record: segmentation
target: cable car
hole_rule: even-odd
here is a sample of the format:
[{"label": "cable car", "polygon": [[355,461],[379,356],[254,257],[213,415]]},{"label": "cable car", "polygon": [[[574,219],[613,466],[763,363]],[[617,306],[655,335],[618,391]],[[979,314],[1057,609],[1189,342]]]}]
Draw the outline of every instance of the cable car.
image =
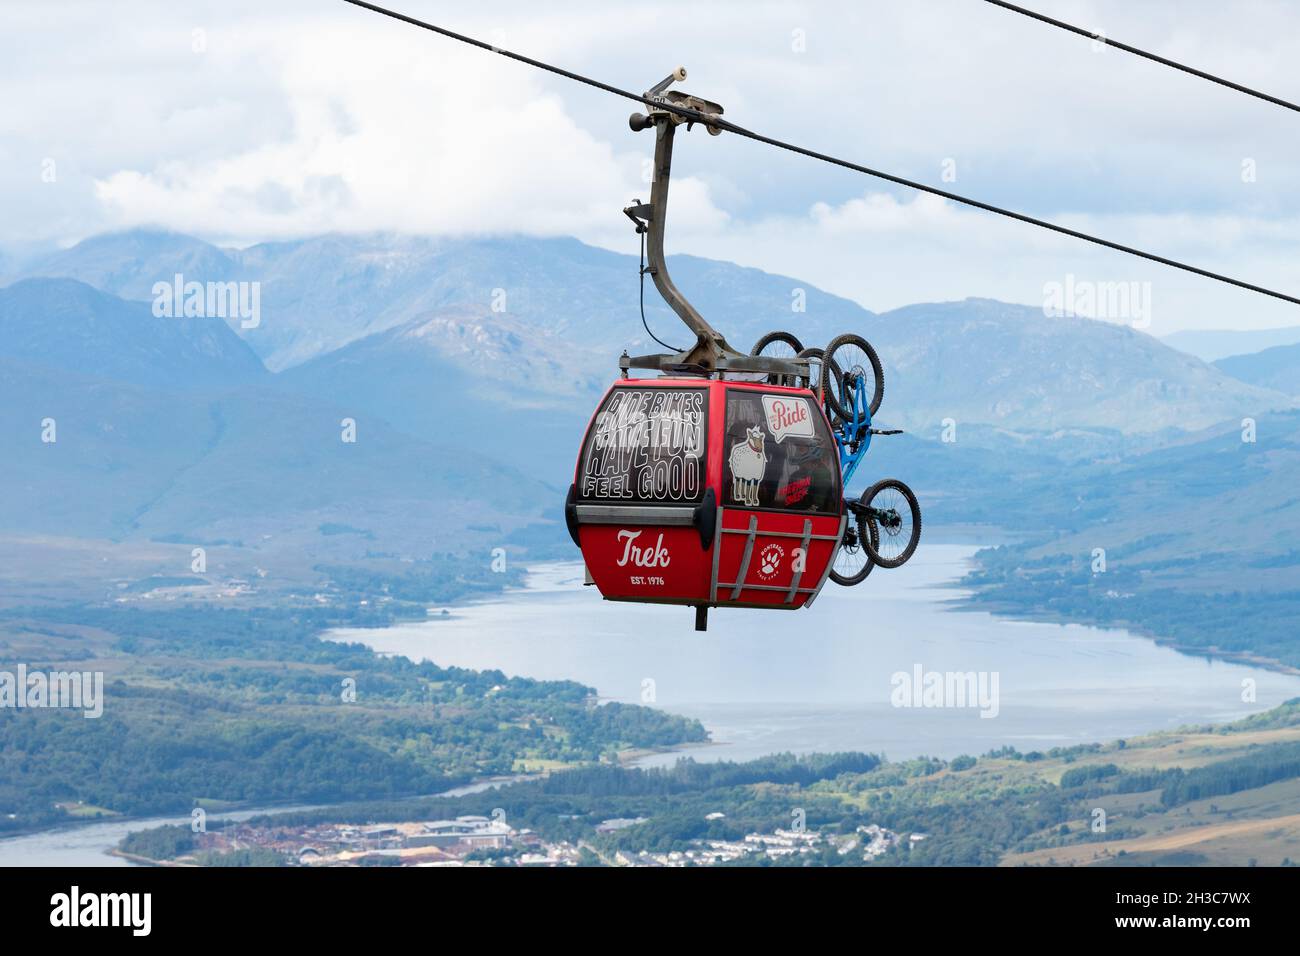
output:
[{"label": "cable car", "polygon": [[566,521],[582,552],[590,578],[606,599],[693,605],[702,626],[710,605],[798,609],[811,602],[824,585],[843,536],[845,521],[838,450],[828,421],[813,391],[778,385],[681,377],[619,380],[608,390],[586,431],[566,509]]},{"label": "cable car", "polygon": [[[874,350],[860,335],[839,335],[824,349],[806,349],[790,332],[766,334],[747,355],[734,350],[682,295],[668,273],[663,248],[673,138],[677,125],[703,122],[713,135],[722,130],[706,122],[723,114],[720,105],[666,88],[687,74],[681,67],[646,93],[647,101],[684,107],[707,120],[689,120],[671,110],[651,108],[649,115],[632,114],[632,130],[655,129],[656,143],[651,200],[624,208],[642,239],[642,322],[645,275],[695,336],[694,346],[673,353],[620,357],[621,378],[606,392],[588,424],[565,505],[566,525],[586,564],[587,578],[607,600],[694,606],[697,630],[706,630],[709,607],[796,609],[812,604],[829,578],[845,585],[859,584],[875,566],[898,567],[912,555],[920,535],[920,510],[910,489],[893,479],[875,483],[856,501],[845,501],[844,490],[875,435],[897,433],[871,426],[883,394],[883,370]],[[632,377],[632,370],[658,372],[658,377]]]}]

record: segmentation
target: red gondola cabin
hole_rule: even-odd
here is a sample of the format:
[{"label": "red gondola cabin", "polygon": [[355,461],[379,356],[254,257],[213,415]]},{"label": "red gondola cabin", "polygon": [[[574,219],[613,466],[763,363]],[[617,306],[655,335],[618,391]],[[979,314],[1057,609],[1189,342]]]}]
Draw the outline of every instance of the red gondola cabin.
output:
[{"label": "red gondola cabin", "polygon": [[809,390],[756,383],[692,378],[622,379],[609,389],[588,426],[566,504],[568,529],[582,551],[588,576],[606,599],[696,606],[698,627],[703,629],[707,607],[730,606],[795,609],[811,603],[825,583],[843,532],[844,519],[838,451],[820,402]]}]

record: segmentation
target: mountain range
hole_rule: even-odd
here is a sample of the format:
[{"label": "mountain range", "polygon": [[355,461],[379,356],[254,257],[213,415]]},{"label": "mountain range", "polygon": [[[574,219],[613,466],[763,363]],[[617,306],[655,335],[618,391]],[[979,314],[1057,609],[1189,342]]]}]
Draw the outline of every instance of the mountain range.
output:
[{"label": "mountain range", "polygon": [[1041,309],[969,298],[962,302],[912,305],[875,317],[868,335],[885,364],[886,396],[881,419],[938,437],[942,420],[989,425],[1014,432],[1054,433],[1074,429],[1103,430],[1129,434],[1170,430],[1193,431],[1224,421],[1292,406],[1287,396],[1244,383],[1194,357],[1171,349],[1144,333],[1121,325],[1070,316],[1046,318]]},{"label": "mountain range", "polygon": [[[23,275],[69,277],[126,299],[150,299],[154,285],[182,274],[187,281],[259,282],[262,319],[253,329],[230,323],[273,372],[328,358],[300,380],[317,381],[329,374],[343,394],[366,394],[386,364],[424,363],[431,378],[451,374],[487,401],[559,406],[588,405],[614,373],[618,353],[659,350],[639,324],[636,258],[583,245],[575,240],[510,237],[449,239],[378,234],[325,236],[228,250],[173,233],[138,231],[100,236],[26,264]],[[1128,433],[1197,428],[1256,411],[1290,406],[1286,397],[1248,385],[1141,332],[1083,318],[1048,318],[1038,309],[983,300],[915,305],[879,315],[789,277],[688,256],[669,258],[675,280],[707,318],[742,351],[767,331],[786,328],[808,345],[823,345],[841,331],[859,331],[875,344],[885,365],[888,420],[912,429],[937,429],[944,418],[1022,431],[1086,428]],[[651,288],[645,307],[650,328],[672,344],[684,331]],[[369,409],[390,418],[409,417],[400,396]],[[340,349],[364,342],[344,356]]]},{"label": "mountain range", "polygon": [[[337,525],[363,530],[414,554],[421,543],[502,540],[540,522],[552,529],[579,439],[601,390],[615,377],[617,353],[652,350],[638,313],[637,260],[568,239],[327,236],[227,250],[180,234],[144,230],[100,236],[26,263],[0,297],[0,424],[12,450],[0,512],[0,530],[114,537],[182,535],[247,540]],[[1041,310],[986,300],[921,304],[877,315],[795,279],[685,255],[669,259],[675,279],[695,304],[742,350],[766,331],[786,329],[819,346],[841,331],[859,331],[878,347],[887,373],[881,421],[913,432],[872,457],[918,486],[948,523],[987,519],[984,490],[1012,486],[1029,468],[1049,479],[1067,460],[1105,461],[1175,445],[1213,427],[1295,407],[1285,380],[1208,364],[1136,330],[1080,318],[1047,318]],[[151,304],[155,283],[170,284],[178,273],[187,282],[259,282],[260,320],[155,317]],[[682,330],[651,289],[645,305],[649,327],[670,342]],[[58,442],[41,442],[40,422],[56,419]],[[938,442],[946,418],[956,424],[957,443]],[[357,442],[341,440],[344,419],[356,421]]]},{"label": "mountain range", "polygon": [[[69,279],[29,279],[0,290],[0,428],[6,450],[0,498],[0,527],[3,531],[97,538],[189,536],[193,539],[258,540],[339,523],[382,532],[385,541],[412,553],[425,553],[471,525],[534,521],[543,512],[550,489],[515,467],[468,447],[451,448],[412,437],[378,418],[358,416],[355,410],[281,387],[245,343],[220,321],[154,317],[147,303],[125,301]],[[345,419],[355,421],[355,440],[350,440]]]},{"label": "mountain range", "polygon": [[1294,396],[1300,396],[1300,344],[1273,346],[1255,353],[1233,356],[1219,360],[1214,363],[1217,368],[1241,381]]}]

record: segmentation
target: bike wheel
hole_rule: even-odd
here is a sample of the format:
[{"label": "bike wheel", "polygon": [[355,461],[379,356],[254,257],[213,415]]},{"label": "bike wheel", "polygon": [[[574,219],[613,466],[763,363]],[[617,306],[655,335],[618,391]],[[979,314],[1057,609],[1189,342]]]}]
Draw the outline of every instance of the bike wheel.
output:
[{"label": "bike wheel", "polygon": [[[791,332],[775,331],[762,336],[751,349],[751,356],[760,356],[788,359],[796,358],[803,349],[801,342]],[[794,385],[792,377],[775,374],[766,375],[767,384],[780,385]]]},{"label": "bike wheel", "polygon": [[[825,402],[834,415],[843,420],[850,421],[854,419],[857,384],[861,381],[868,396],[868,408],[873,417],[878,410],[883,398],[883,370],[875,349],[862,337],[854,334],[847,334],[836,337],[827,346],[822,366],[822,389]],[[831,370],[839,370],[840,380],[836,382]],[[861,410],[857,410],[859,420],[863,417]]]},{"label": "bike wheel", "polygon": [[836,584],[847,587],[861,583],[869,575],[875,564],[865,544],[875,539],[878,533],[873,523],[850,513],[845,532],[845,536],[832,560],[832,568],[829,576]]},{"label": "bike wheel", "polygon": [[873,562],[887,569],[900,567],[913,555],[919,542],[922,524],[921,512],[915,495],[907,485],[895,479],[884,479],[863,492],[860,502],[872,510],[865,520],[877,526],[877,533],[864,539],[864,546]]}]

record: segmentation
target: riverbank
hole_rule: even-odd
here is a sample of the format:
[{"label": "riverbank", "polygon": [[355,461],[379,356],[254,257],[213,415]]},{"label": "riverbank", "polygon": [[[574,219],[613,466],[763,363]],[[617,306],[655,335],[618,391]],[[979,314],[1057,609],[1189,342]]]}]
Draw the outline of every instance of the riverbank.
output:
[{"label": "riverbank", "polygon": [[[1015,603],[986,598],[977,596],[954,599],[953,610],[960,612],[989,613],[1003,619],[1029,623],[1051,623],[1061,625],[1082,625],[1100,628],[1118,627],[1189,657],[1241,664],[1291,676],[1300,676],[1300,668],[1280,660],[1246,651],[1231,650],[1211,645],[1194,645],[1171,638],[1140,621],[1124,618],[1114,618],[1065,615],[1046,607],[1036,606],[1026,607]],[[981,585],[961,583],[953,587],[980,592]]]},{"label": "riverbank", "polygon": [[[720,610],[703,638],[690,630],[689,615],[677,608],[612,604],[582,586],[582,567],[574,562],[534,567],[524,588],[509,591],[500,599],[461,606],[454,621],[329,632],[330,640],[360,642],[382,653],[546,679],[575,678],[612,701],[640,702],[702,722],[713,737],[708,746],[637,756],[637,766],[664,766],[683,754],[699,761],[745,761],[771,754],[852,751],[888,754],[892,758],[980,754],[1009,745],[1023,749],[1104,741],[1191,724],[1224,723],[1300,695],[1298,675],[1266,672],[1243,661],[1219,660],[1207,669],[1201,660],[1126,630],[995,616],[986,609],[957,615],[976,546],[927,543],[901,570],[880,570],[855,589],[829,585],[814,609],[796,613]],[[975,707],[900,708],[893,700],[895,674],[912,674],[918,664],[927,672],[998,675],[998,700],[985,719]],[[1241,680],[1255,677],[1261,694],[1253,703],[1241,699]]]}]

